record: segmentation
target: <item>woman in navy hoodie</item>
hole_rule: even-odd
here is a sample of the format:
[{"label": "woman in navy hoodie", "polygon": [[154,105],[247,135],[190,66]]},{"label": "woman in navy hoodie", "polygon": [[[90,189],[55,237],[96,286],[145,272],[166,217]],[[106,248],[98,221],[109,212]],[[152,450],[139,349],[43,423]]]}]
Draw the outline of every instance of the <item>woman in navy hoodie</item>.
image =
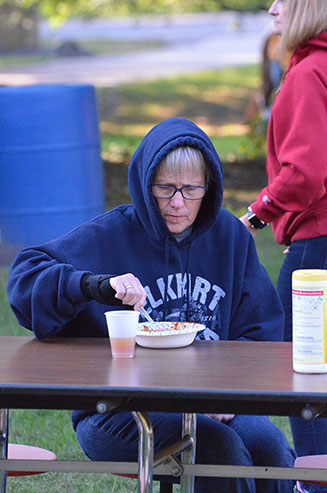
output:
[{"label": "woman in navy hoodie", "polygon": [[[139,309],[143,305],[155,320],[184,320],[204,323],[206,328],[197,338],[211,340],[281,340],[283,314],[277,294],[266,272],[259,262],[252,237],[237,218],[221,207],[223,191],[223,170],[218,156],[208,136],[193,123],[182,118],[172,118],[154,127],[146,136],[132,158],[129,170],[129,187],[133,204],[120,206],[79,227],[63,237],[19,252],[11,271],[8,284],[10,303],[20,323],[33,331],[38,339],[43,340],[51,336],[108,337],[104,312],[117,308],[117,302]],[[199,415],[197,429],[197,459],[198,463],[279,466],[292,467],[295,455],[281,431],[265,416]],[[81,447],[92,460],[133,461],[137,459],[137,427],[130,412],[111,412],[105,415],[84,411],[74,411],[73,423]],[[233,492],[291,492],[292,481],[219,478],[196,478],[197,493]],[[155,451],[181,437],[182,417],[180,413],[149,413],[154,429]]]}]

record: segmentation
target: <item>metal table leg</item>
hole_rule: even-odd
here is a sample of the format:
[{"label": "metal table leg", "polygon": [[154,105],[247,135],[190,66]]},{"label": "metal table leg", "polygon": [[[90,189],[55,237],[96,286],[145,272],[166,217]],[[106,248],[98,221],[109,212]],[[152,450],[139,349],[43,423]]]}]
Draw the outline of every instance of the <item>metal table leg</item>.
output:
[{"label": "metal table leg", "polygon": [[[8,409],[0,409],[0,459],[7,459],[8,447],[9,413]],[[0,487],[0,493],[6,493],[6,487],[7,471],[1,471],[0,480],[1,480]]]},{"label": "metal table leg", "polygon": [[[193,440],[193,445],[190,449],[183,452],[181,456],[182,464],[195,464],[196,444],[196,429],[197,415],[194,413],[183,413],[183,437],[188,434]],[[184,473],[181,477],[181,493],[194,493],[194,476],[185,476]]]},{"label": "metal table leg", "polygon": [[144,412],[131,412],[137,424],[139,434],[138,457],[138,493],[152,493],[153,460],[154,450],[153,428],[148,413]]}]

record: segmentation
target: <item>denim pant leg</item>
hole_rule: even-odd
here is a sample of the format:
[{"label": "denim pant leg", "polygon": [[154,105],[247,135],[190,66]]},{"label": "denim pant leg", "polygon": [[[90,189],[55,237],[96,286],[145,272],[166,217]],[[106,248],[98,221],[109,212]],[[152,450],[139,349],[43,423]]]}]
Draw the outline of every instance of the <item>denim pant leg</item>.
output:
[{"label": "denim pant leg", "polygon": [[[138,439],[138,433],[136,424],[130,412],[101,414],[94,414],[86,417],[79,422],[76,429],[78,441],[86,454],[91,460],[106,461],[137,461]],[[199,414],[197,425],[197,463],[210,464],[241,465],[245,466],[252,465],[251,456],[236,432],[226,425]],[[149,413],[154,431],[155,451],[180,439],[182,430],[182,415],[178,413]],[[230,478],[218,478],[198,477],[195,481],[195,493],[255,493],[254,479]],[[170,477],[169,482],[179,482],[177,478]],[[168,475],[164,479],[168,481]]]},{"label": "denim pant leg", "polygon": [[[230,422],[231,428],[235,430],[242,440],[252,457],[253,465],[258,466],[283,467],[293,467],[296,456],[294,451],[289,444],[285,436],[279,428],[271,422],[272,421],[266,416],[238,415]],[[292,492],[294,484],[292,480],[264,480],[256,479],[256,491],[261,493],[288,493]]]},{"label": "denim pant leg", "polygon": [[[292,341],[292,297],[291,293],[292,283],[292,271],[299,269],[327,269],[327,236],[321,237],[296,241],[291,244],[289,252],[286,256],[279,276],[277,288],[282,302],[285,313],[285,341]],[[308,423],[300,417],[291,417],[290,420],[296,453],[300,456],[308,455],[327,454],[327,418],[318,418]],[[307,485],[305,487],[309,492],[320,491],[327,492],[327,486]]]},{"label": "denim pant leg", "polygon": [[285,257],[284,262],[281,268],[277,285],[277,289],[281,299],[285,313],[285,341],[292,341],[292,271],[299,269],[327,269],[327,236],[322,236],[322,237],[306,239],[293,242],[289,248],[289,252]]}]

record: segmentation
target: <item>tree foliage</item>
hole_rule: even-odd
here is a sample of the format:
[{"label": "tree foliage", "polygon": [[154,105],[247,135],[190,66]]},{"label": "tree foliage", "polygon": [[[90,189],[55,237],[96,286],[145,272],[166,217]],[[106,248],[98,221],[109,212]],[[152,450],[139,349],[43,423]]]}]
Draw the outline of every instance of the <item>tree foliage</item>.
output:
[{"label": "tree foliage", "polygon": [[34,5],[38,6],[42,15],[54,22],[61,22],[70,17],[83,17],[87,18],[118,15],[139,14],[165,14],[210,11],[216,11],[224,9],[243,11],[266,9],[270,0],[154,0],[51,0],[0,0],[0,5],[7,4],[11,5],[16,4],[23,8],[29,8]]}]

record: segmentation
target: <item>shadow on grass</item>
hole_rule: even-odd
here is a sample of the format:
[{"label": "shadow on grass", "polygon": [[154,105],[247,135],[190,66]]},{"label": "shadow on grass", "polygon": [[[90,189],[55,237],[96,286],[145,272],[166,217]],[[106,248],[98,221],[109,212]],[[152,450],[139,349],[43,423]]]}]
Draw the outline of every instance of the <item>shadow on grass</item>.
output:
[{"label": "shadow on grass", "polygon": [[113,88],[98,89],[98,97],[101,122],[108,121],[122,125],[126,124],[145,123],[152,125],[166,118],[181,116],[188,118],[196,122],[200,120],[211,125],[217,125],[244,122],[246,108],[252,94],[259,83],[259,72],[257,66],[247,66],[235,68],[208,71],[149,82],[145,82],[123,85]]}]

